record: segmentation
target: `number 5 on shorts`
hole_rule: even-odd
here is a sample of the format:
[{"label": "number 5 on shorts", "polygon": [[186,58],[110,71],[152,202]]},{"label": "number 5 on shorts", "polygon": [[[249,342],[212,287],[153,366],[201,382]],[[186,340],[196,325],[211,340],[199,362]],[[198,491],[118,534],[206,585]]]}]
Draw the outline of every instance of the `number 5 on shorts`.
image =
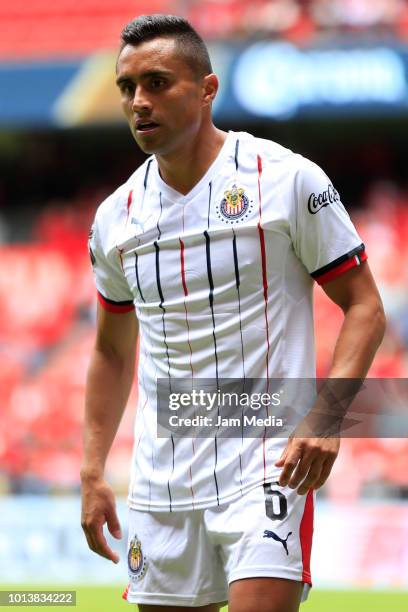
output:
[{"label": "number 5 on shorts", "polygon": [[287,515],[287,501],[285,495],[281,491],[272,488],[276,483],[264,483],[265,503],[265,509],[267,517],[274,521],[284,519]]}]

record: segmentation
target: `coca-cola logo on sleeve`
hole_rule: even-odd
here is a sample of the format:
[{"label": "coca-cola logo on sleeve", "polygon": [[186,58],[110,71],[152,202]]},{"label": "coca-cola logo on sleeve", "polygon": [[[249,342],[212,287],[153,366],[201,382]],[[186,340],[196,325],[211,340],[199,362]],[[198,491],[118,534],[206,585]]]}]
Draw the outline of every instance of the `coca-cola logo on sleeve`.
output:
[{"label": "coca-cola logo on sleeve", "polygon": [[319,194],[311,193],[308,199],[308,209],[310,214],[315,214],[325,207],[335,202],[341,201],[339,194],[332,184],[329,184],[327,189]]}]

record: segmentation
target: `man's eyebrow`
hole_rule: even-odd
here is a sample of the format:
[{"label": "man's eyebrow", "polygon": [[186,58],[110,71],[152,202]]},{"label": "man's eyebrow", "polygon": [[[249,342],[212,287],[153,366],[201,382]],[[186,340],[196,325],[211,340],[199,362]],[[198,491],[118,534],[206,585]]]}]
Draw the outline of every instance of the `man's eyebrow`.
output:
[{"label": "man's eyebrow", "polygon": [[[173,73],[171,71],[163,70],[155,70],[153,71],[148,71],[143,73],[139,75],[139,79],[151,78],[158,77],[169,76]],[[116,84],[119,85],[125,82],[133,82],[132,76],[124,74],[125,75],[118,76],[116,80]]]}]

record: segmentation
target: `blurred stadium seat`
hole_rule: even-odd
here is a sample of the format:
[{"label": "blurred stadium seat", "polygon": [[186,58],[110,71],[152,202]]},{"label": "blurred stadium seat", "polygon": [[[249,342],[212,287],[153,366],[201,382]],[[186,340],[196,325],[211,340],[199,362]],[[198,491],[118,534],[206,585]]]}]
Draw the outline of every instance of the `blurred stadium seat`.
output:
[{"label": "blurred stadium seat", "polygon": [[10,59],[40,58],[49,56],[58,57],[80,56],[98,50],[116,48],[118,36],[124,24],[135,16],[135,12],[142,13],[160,12],[171,13],[175,10],[175,2],[171,0],[147,0],[135,2],[131,0],[118,0],[114,2],[110,0],[56,0],[52,3],[45,0],[32,0],[28,3],[21,0],[13,2],[0,2],[0,57]]},{"label": "blurred stadium seat", "polygon": [[346,32],[360,35],[365,32],[393,35],[405,40],[408,35],[408,8],[405,0],[255,0],[249,4],[246,0],[136,0],[53,0],[32,0],[28,3],[21,0],[13,2],[1,1],[0,6],[0,59],[20,59],[54,57],[76,57],[100,50],[117,49],[118,36],[124,24],[137,14],[162,13],[185,14],[207,39],[224,38],[281,37],[304,43],[314,37],[332,35]]}]

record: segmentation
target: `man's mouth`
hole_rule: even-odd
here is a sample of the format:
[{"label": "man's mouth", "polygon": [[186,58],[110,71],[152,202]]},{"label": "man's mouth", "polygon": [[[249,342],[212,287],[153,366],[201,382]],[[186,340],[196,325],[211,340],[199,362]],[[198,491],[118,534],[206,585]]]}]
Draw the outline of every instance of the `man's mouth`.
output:
[{"label": "man's mouth", "polygon": [[160,126],[155,122],[146,120],[147,121],[137,121],[136,126],[137,132],[142,133],[146,133],[152,131],[158,127]]}]

